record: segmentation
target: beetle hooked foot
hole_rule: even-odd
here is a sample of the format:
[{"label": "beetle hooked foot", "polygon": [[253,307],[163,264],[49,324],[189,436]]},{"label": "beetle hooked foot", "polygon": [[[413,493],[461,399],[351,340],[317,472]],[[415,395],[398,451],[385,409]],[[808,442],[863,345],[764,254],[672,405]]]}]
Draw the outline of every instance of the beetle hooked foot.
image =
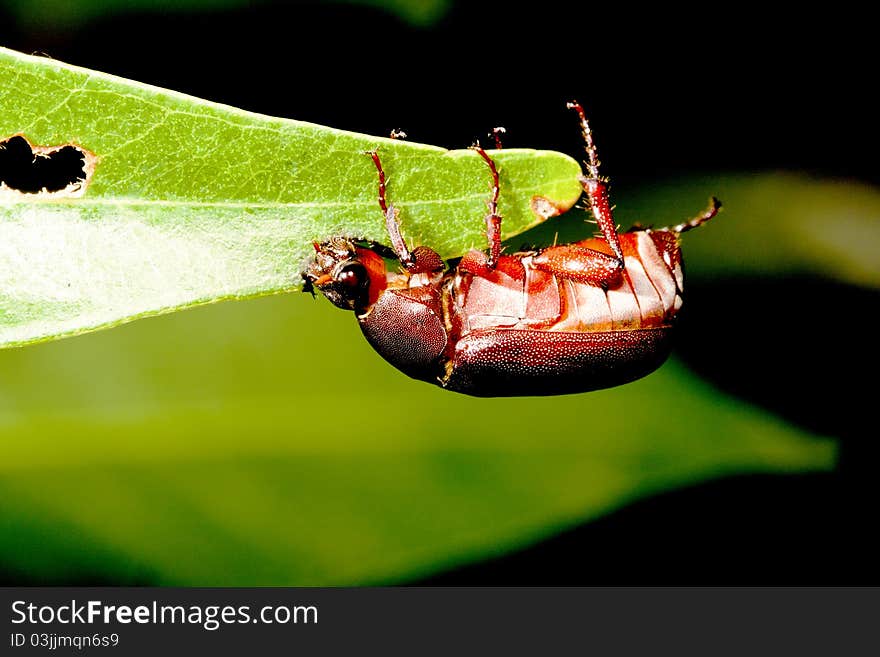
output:
[{"label": "beetle hooked foot", "polygon": [[690,230],[699,226],[713,218],[720,212],[722,205],[720,200],[713,196],[709,201],[709,205],[703,213],[687,221],[673,227],[672,230],[679,234]]}]

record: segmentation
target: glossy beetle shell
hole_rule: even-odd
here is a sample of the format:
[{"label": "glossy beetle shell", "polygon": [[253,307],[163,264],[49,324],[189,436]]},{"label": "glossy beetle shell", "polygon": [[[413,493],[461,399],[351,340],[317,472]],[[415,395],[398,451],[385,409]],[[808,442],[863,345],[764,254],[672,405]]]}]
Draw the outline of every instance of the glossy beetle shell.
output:
[{"label": "glossy beetle shell", "polygon": [[[650,373],[664,362],[671,348],[672,325],[680,305],[683,280],[677,234],[667,231],[634,231],[620,236],[626,264],[623,274],[608,289],[564,279],[538,268],[533,262],[541,251],[502,256],[494,270],[484,268],[485,255],[474,251],[438,281],[424,284],[416,278],[417,287],[385,290],[374,305],[358,318],[363,332],[372,345],[387,361],[413,378],[435,383],[445,388],[475,396],[553,395],[588,391],[626,383]],[[590,248],[606,248],[600,239],[577,243]]]},{"label": "glossy beetle shell", "polygon": [[664,362],[669,355],[671,331],[667,328],[587,333],[500,329],[476,332],[457,341],[451,374],[441,385],[451,390],[481,397],[530,395],[537,396],[584,392],[615,386],[635,380],[652,372]]},{"label": "glossy beetle shell", "polygon": [[366,316],[358,317],[364,335],[377,352],[398,369],[414,378],[431,381],[436,375],[436,370],[449,341],[442,314],[440,289],[433,287],[396,290],[385,290]]}]

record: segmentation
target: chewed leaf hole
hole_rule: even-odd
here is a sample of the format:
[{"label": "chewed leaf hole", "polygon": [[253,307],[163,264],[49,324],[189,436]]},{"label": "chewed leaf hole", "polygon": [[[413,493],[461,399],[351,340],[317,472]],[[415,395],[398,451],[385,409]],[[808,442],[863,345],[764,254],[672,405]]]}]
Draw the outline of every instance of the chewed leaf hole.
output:
[{"label": "chewed leaf hole", "polygon": [[563,213],[566,209],[554,203],[550,200],[541,196],[535,196],[531,198],[530,206],[532,211],[537,217],[543,221],[549,218],[557,216]]},{"label": "chewed leaf hole", "polygon": [[60,197],[81,197],[91,178],[96,160],[95,155],[85,149],[71,144],[56,146],[33,146],[23,135],[16,135],[0,142],[0,196],[34,195]]}]

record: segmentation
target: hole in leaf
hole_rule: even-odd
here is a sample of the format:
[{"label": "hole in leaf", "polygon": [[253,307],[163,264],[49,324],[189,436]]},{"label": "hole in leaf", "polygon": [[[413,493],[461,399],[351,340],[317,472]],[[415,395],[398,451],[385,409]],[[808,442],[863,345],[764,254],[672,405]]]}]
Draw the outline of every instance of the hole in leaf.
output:
[{"label": "hole in leaf", "polygon": [[25,194],[50,194],[54,196],[81,196],[92,174],[96,157],[86,150],[71,144],[51,147],[33,146],[23,135],[16,135],[0,142],[0,191]]},{"label": "hole in leaf", "polygon": [[530,203],[531,207],[534,214],[543,221],[552,217],[558,216],[564,212],[564,210],[547,198],[540,196],[533,196]]}]

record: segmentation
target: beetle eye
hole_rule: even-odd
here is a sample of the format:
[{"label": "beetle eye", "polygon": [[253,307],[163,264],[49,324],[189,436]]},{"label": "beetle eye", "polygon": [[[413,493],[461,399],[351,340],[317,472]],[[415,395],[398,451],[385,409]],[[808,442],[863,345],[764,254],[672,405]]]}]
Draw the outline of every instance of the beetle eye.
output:
[{"label": "beetle eye", "polygon": [[357,262],[351,262],[341,268],[335,277],[336,282],[350,289],[355,289],[361,287],[365,287],[369,282],[369,278],[365,266]]}]

